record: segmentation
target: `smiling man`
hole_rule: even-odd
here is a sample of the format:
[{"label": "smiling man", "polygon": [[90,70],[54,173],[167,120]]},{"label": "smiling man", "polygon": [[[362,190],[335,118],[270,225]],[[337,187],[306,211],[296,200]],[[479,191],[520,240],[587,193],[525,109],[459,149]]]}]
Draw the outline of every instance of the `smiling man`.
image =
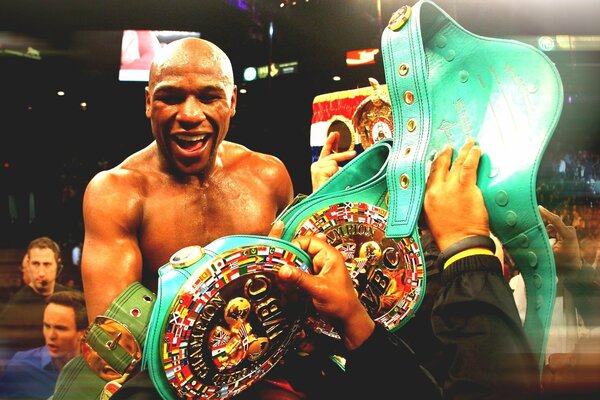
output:
[{"label": "smiling man", "polygon": [[140,282],[153,292],[157,289],[158,269],[169,261],[171,256],[185,246],[206,245],[218,238],[234,234],[268,234],[276,217],[292,200],[293,188],[289,174],[282,162],[273,156],[259,153],[225,139],[236,110],[237,94],[231,63],[222,50],[209,41],[195,38],[186,38],[173,42],[162,48],[153,61],[145,94],[146,116],[150,121],[154,142],[130,156],[114,168],[99,173],[88,183],[83,202],[85,234],[82,256],[82,278],[90,320],[106,312],[118,295],[135,282]]},{"label": "smiling man", "polygon": [[5,398],[36,398],[45,399],[52,395],[58,375],[66,363],[79,354],[80,342],[88,323],[84,297],[80,291],[61,291],[48,296],[43,318],[43,335],[45,339],[45,346],[18,352],[9,360],[4,373],[0,379],[0,397]]},{"label": "smiling man", "polygon": [[176,41],[162,49],[152,64],[146,95],[146,115],[150,121],[154,142],[132,155],[112,169],[101,172],[90,181],[84,197],[85,240],[82,255],[83,284],[90,318],[103,314],[114,298],[133,281],[140,281],[152,291],[156,290],[158,268],[168,262],[170,257],[181,248],[192,245],[205,245],[222,236],[234,234],[267,234],[276,216],[292,199],[293,189],[289,174],[280,160],[225,140],[236,107],[237,91],[230,62],[226,55],[212,43],[194,37]]}]

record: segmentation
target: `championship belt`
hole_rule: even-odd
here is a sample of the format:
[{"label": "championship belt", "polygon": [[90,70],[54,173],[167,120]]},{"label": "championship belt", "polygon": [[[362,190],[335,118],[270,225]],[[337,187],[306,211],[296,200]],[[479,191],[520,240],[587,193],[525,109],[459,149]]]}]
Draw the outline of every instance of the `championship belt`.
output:
[{"label": "championship belt", "polygon": [[553,63],[539,50],[517,41],[478,36],[464,29],[434,3],[420,0],[413,7],[405,6],[394,13],[382,36],[382,52],[387,86],[393,110],[394,141],[387,173],[390,195],[387,234],[392,237],[405,237],[415,232],[422,206],[428,167],[435,154],[447,144],[459,149],[468,137],[473,137],[483,151],[478,172],[478,182],[489,214],[491,230],[501,241],[518,266],[525,281],[527,293],[527,310],[524,326],[533,348],[542,364],[555,296],[556,275],[553,254],[546,231],[537,207],[535,183],[539,164],[562,111],[563,89],[559,75]]},{"label": "championship belt", "polygon": [[[310,142],[313,162],[317,160],[327,137],[333,131],[340,132],[340,143],[335,151],[339,152],[354,149],[358,155],[313,194],[294,203],[277,218],[284,222],[283,238],[289,240],[299,236],[325,233],[328,242],[341,252],[360,299],[372,318],[393,332],[409,320],[420,304],[425,291],[424,261],[418,231],[403,237],[386,237],[388,210],[388,192],[386,180],[386,170],[392,149],[393,128],[391,103],[386,85],[381,85],[375,79],[369,78],[370,87],[335,92],[318,95],[313,101],[313,115],[311,123]],[[317,333],[338,339],[339,335],[331,326],[316,315],[309,315],[305,325]]]},{"label": "championship belt", "polygon": [[374,78],[368,78],[371,86],[361,88],[322,94],[315,97],[312,106],[313,113],[310,132],[311,158],[312,162],[317,161],[327,136],[334,131],[339,132],[340,138],[336,152],[341,152],[354,149],[358,154],[383,138],[391,138],[393,133],[392,126],[392,112],[386,85],[380,85]]},{"label": "championship belt", "polygon": [[[345,165],[320,188],[282,213],[278,218],[284,222],[283,239],[291,240],[297,237],[325,233],[327,242],[339,250],[344,257],[346,266],[352,279],[359,298],[371,317],[391,331],[395,331],[409,320],[420,304],[425,291],[424,264],[418,232],[413,232],[404,237],[390,237],[386,235],[388,212],[388,192],[386,173],[392,150],[392,139],[385,138],[378,141]],[[316,314],[308,317],[306,325],[317,333],[340,339],[339,334]]]},{"label": "championship belt", "polygon": [[307,253],[285,241],[262,236],[234,235],[221,238],[204,247],[192,246],[181,249],[172,256],[169,263],[159,268],[159,285],[156,303],[151,319],[143,359],[154,385],[164,399],[204,398],[224,399],[238,394],[258,380],[284,356],[305,317],[307,302],[290,299],[279,290],[275,280],[278,271],[283,264],[311,273],[311,260]]}]

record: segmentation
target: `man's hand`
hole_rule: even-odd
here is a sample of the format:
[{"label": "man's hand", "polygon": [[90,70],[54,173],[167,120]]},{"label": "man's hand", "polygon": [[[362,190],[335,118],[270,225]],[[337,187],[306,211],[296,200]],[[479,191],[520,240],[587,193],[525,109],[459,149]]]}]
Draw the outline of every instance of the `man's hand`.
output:
[{"label": "man's hand", "polygon": [[546,224],[546,230],[554,235],[556,240],[552,247],[554,255],[557,273],[561,275],[579,270],[582,266],[582,261],[580,251],[579,243],[576,230],[573,226],[566,226],[561,217],[551,212],[541,205],[537,205],[543,222]]},{"label": "man's hand", "polygon": [[426,187],[424,202],[425,219],[436,243],[441,251],[445,250],[448,246],[468,236],[477,235],[489,236],[489,220],[481,192],[477,185],[477,171],[481,154],[481,150],[472,139],[468,139],[452,163],[452,149],[449,145],[438,153],[432,164]]},{"label": "man's hand", "polygon": [[355,291],[350,277],[341,254],[324,240],[315,236],[303,236],[293,240],[292,243],[303,249],[313,258],[314,276],[297,269],[285,266],[280,269],[278,274],[281,284],[289,289],[297,289],[309,295],[317,312],[337,329],[347,349],[352,350],[360,346],[371,334],[375,328],[374,322],[360,302]]},{"label": "man's hand", "polygon": [[311,165],[311,170],[312,190],[315,191],[320,187],[332,176],[339,170],[339,162],[350,160],[356,156],[356,151],[352,150],[338,153],[337,151],[338,147],[340,134],[337,132],[332,132],[327,138],[325,143],[320,153],[318,160]]}]

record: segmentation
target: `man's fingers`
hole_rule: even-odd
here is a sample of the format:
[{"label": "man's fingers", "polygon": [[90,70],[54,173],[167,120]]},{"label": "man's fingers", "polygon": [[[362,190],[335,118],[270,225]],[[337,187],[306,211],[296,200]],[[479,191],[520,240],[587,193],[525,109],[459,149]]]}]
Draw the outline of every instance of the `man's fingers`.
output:
[{"label": "man's fingers", "polygon": [[548,210],[544,207],[538,204],[538,209],[540,212],[542,219],[544,223],[553,227],[555,232],[562,238],[569,238],[576,234],[576,231],[574,227],[566,225],[560,216]]},{"label": "man's fingers", "polygon": [[462,171],[462,167],[464,163],[467,158],[468,154],[471,149],[475,144],[474,140],[470,137],[466,139],[464,144],[459,151],[457,155],[451,166],[450,171],[456,175],[460,178]]},{"label": "man's fingers", "polygon": [[464,184],[473,185],[477,185],[477,171],[481,155],[481,148],[478,146],[471,146],[465,157],[462,167],[460,177],[460,182]]},{"label": "man's fingers", "polygon": [[287,265],[283,265],[278,272],[279,278],[283,281],[290,287],[295,287],[301,289],[301,290],[309,293],[311,286],[305,281],[310,278],[310,275],[296,268]]},{"label": "man's fingers", "polygon": [[312,257],[313,257],[320,251],[325,247],[323,240],[319,235],[318,240],[314,240],[316,236],[300,236],[292,240],[292,243],[296,245],[302,249]]},{"label": "man's fingers", "polygon": [[444,181],[448,173],[451,161],[452,155],[452,149],[450,145],[446,145],[442,150],[437,153],[435,158],[432,163],[428,180],[428,186],[429,182],[440,181]]},{"label": "man's fingers", "polygon": [[336,131],[330,133],[327,137],[319,156],[319,160],[320,159],[329,155],[333,152],[333,149],[338,149],[339,133]]},{"label": "man's fingers", "polygon": [[338,153],[333,153],[328,156],[328,160],[333,160],[337,162],[346,161],[351,159],[356,155],[356,151],[354,150],[350,150]]},{"label": "man's fingers", "polygon": [[[323,294],[318,290],[322,290],[316,281],[317,277],[312,275],[297,268],[292,267],[288,265],[282,265],[278,272],[278,276],[279,280],[288,290],[292,288],[308,294],[311,298],[318,298]],[[318,245],[317,240],[311,240],[307,237],[305,237],[300,240],[295,239],[291,242],[293,243],[306,251],[312,257],[319,252],[321,247]],[[318,273],[319,266],[313,263],[314,273]],[[317,243],[317,246],[311,244],[311,242]],[[304,240],[305,238],[310,240]]]},{"label": "man's fingers", "polygon": [[560,217],[556,214],[553,213],[544,207],[540,205],[538,205],[538,209],[542,218],[543,222],[547,224],[549,223],[555,226],[557,222],[561,221]]},{"label": "man's fingers", "polygon": [[324,266],[331,261],[331,257],[341,257],[341,253],[334,249],[331,251],[327,251],[332,249],[330,245],[327,243],[326,238],[322,233],[318,233],[311,236],[301,236],[292,240],[292,243],[299,247],[309,254],[313,262],[314,273],[319,274]]},{"label": "man's fingers", "polygon": [[560,216],[550,211],[544,207],[538,204],[538,209],[544,223],[554,226],[556,231],[563,231],[566,226],[562,220]]}]

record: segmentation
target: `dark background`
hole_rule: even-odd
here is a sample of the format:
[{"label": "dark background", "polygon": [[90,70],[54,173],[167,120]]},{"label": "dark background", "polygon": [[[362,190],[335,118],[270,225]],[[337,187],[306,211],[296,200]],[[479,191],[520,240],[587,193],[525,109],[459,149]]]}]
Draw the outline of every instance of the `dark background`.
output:
[{"label": "dark background", "polygon": [[[313,97],[319,94],[367,86],[369,76],[385,83],[381,59],[374,65],[350,68],[345,66],[346,50],[380,46],[380,33],[394,10],[405,4],[413,5],[416,1],[376,0],[303,0],[291,1],[249,0],[242,2],[230,0],[139,0],[135,1],[109,0],[93,2],[77,0],[34,1],[30,0],[4,0],[0,6],[0,46],[17,42],[40,49],[42,60],[36,60],[0,53],[0,248],[23,248],[32,237],[49,234],[68,246],[82,242],[81,197],[88,179],[101,169],[111,167],[152,140],[148,122],[144,115],[144,83],[126,83],[117,81],[122,29],[181,30],[199,31],[203,37],[218,44],[232,58],[238,86],[249,90],[238,97],[238,108],[228,138],[256,150],[277,155],[288,167],[298,194],[310,192],[309,170],[310,158],[309,136]],[[562,117],[552,140],[580,148],[598,150],[600,39],[600,6],[597,0],[439,0],[438,4],[468,30],[484,36],[503,37],[535,37],[541,35],[588,35],[591,49],[547,52],[556,64],[564,83],[565,99]],[[241,75],[246,66],[265,65],[269,62],[299,61],[299,71],[295,74],[245,83]],[[16,199],[17,215],[8,211],[10,194]],[[267,29],[272,21],[274,28],[273,39],[269,40]],[[32,214],[29,205],[31,192],[35,201]],[[332,75],[342,76],[341,82],[333,82]],[[65,90],[65,96],[57,97],[56,90]],[[84,111],[80,105],[83,100],[88,104]]]}]

